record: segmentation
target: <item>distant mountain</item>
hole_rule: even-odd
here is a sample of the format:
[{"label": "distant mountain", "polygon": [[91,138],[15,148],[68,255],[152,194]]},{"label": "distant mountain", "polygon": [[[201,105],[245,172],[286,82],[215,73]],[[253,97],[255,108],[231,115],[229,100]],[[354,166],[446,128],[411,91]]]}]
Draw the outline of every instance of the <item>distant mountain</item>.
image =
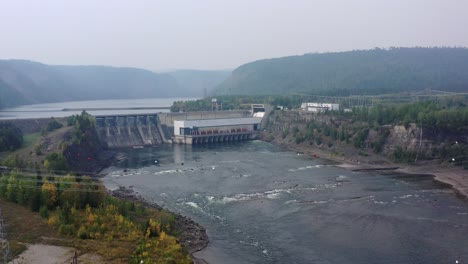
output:
[{"label": "distant mountain", "polygon": [[231,76],[213,90],[215,95],[261,95],[297,93],[331,95],[354,95],[391,93],[404,91],[435,90],[468,92],[468,49],[464,48],[392,48],[387,50],[383,49],[364,50],[334,53],[310,54],[272,59],[261,60],[243,65],[234,70]]},{"label": "distant mountain", "polygon": [[0,107],[9,107],[23,104],[57,102],[75,100],[120,99],[128,99],[162,97],[186,97],[184,90],[170,74],[160,74],[141,69],[131,68],[121,68],[102,66],[57,66],[47,65],[36,62],[20,60],[0,60]]},{"label": "distant mountain", "polygon": [[220,84],[230,76],[231,71],[225,70],[226,71],[218,70],[219,71],[211,70],[178,70],[176,71],[168,72],[168,74],[175,78],[179,85],[189,97],[201,97],[205,95],[205,91],[209,93],[215,87]]}]

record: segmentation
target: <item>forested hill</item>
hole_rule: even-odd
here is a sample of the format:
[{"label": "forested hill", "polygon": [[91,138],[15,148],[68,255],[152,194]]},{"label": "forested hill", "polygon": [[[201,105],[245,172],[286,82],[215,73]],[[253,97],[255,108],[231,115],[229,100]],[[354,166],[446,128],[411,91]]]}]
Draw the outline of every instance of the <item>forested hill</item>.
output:
[{"label": "forested hill", "polygon": [[170,74],[160,74],[141,69],[131,68],[119,68],[104,66],[57,66],[47,65],[36,62],[20,60],[0,60],[0,108],[24,104],[68,101],[75,100],[120,99],[126,99],[156,97],[184,97],[184,91]]},{"label": "forested hill", "polygon": [[297,93],[331,95],[368,95],[390,93],[405,91],[436,90],[460,92],[468,92],[468,49],[464,48],[391,48],[331,53],[311,54],[255,61],[241,66],[234,70],[231,76],[215,89],[214,94],[219,95],[261,95]]}]

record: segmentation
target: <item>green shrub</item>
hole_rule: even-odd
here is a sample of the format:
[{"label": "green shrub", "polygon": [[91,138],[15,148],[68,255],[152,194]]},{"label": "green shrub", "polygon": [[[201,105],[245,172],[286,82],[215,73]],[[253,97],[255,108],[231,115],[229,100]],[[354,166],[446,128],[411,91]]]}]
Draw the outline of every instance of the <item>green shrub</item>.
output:
[{"label": "green shrub", "polygon": [[41,206],[39,210],[39,213],[42,218],[48,219],[49,217],[49,212],[47,206]]},{"label": "green shrub", "polygon": [[21,147],[23,143],[23,135],[22,130],[10,123],[0,123],[0,152],[5,151],[14,150]]},{"label": "green shrub", "polygon": [[36,144],[34,147],[34,151],[36,155],[42,155],[42,144]]},{"label": "green shrub", "polygon": [[46,157],[44,161],[44,166],[50,171],[66,171],[68,167],[67,166],[67,161],[65,157],[64,157],[62,153],[51,153],[46,156]]},{"label": "green shrub", "polygon": [[320,135],[316,137],[315,142],[317,145],[321,145],[322,143],[322,139]]},{"label": "green shrub", "polygon": [[287,127],[285,130],[284,128],[282,135],[282,139],[284,139],[288,136],[289,132],[289,130]]}]

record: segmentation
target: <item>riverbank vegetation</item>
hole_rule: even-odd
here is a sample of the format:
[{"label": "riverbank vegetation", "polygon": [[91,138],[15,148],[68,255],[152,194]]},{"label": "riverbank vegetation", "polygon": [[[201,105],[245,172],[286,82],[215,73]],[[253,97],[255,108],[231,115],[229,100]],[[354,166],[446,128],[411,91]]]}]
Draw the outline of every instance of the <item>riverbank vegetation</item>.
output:
[{"label": "riverbank vegetation", "polygon": [[364,106],[356,106],[348,111],[331,111],[316,113],[301,111],[275,111],[270,117],[268,131],[265,136],[266,140],[272,141],[275,137],[279,137],[282,141],[289,140],[298,144],[306,144],[339,153],[350,147],[355,149],[356,155],[367,156],[373,153],[397,162],[406,163],[414,163],[418,160],[438,160],[442,162],[448,162],[468,168],[468,111],[467,106],[468,100],[466,96],[446,96],[410,103],[386,103]]},{"label": "riverbank vegetation", "polygon": [[123,201],[108,195],[102,184],[88,176],[79,177],[70,175],[63,176],[49,175],[38,176],[25,174],[17,171],[3,174],[0,178],[0,198],[28,208],[32,211],[40,214],[50,226],[54,227],[59,234],[82,240],[92,240],[100,244],[95,251],[107,260],[128,261],[139,264],[142,259],[146,263],[192,263],[187,253],[176,240],[177,231],[172,228],[174,221],[174,216],[164,210],[158,210],[146,208],[136,202]]},{"label": "riverbank vegetation", "polygon": [[[45,170],[37,164],[32,164],[17,153],[13,153],[6,159],[2,161],[7,167],[0,176],[0,199],[29,209],[42,217],[43,221],[49,226],[54,228],[59,235],[70,239],[73,246],[84,252],[94,252],[102,256],[104,260],[114,263],[178,263],[192,263],[189,254],[178,242],[176,238],[180,231],[175,228],[175,217],[167,211],[148,208],[134,201],[124,201],[111,196],[100,181],[81,172],[69,171],[69,159],[58,148],[44,156],[43,166]],[[70,133],[71,142],[69,144],[77,149],[98,148],[96,140],[92,138],[94,134],[94,119],[85,112],[78,116],[74,117],[73,127]],[[24,248],[17,246],[14,254],[19,254]],[[85,161],[90,157],[86,156]]]}]

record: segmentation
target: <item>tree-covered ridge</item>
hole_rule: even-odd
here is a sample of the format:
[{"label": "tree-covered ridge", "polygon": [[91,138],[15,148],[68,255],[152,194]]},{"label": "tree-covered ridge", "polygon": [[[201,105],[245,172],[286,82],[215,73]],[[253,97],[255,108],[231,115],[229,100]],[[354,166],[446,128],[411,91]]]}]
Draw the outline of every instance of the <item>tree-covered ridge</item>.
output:
[{"label": "tree-covered ridge", "polygon": [[37,62],[21,60],[0,60],[0,108],[26,104],[70,101],[108,99],[162,98],[183,96],[184,92],[175,79],[168,74],[161,74],[142,69],[101,66],[59,66],[42,64]]},{"label": "tree-covered ridge", "polygon": [[243,65],[233,71],[230,77],[215,89],[215,94],[242,95],[258,95],[300,93],[342,96],[351,95],[371,95],[400,92],[427,90],[434,90],[468,92],[468,49],[464,48],[392,48],[386,49],[363,50],[333,53],[310,54],[257,61]]}]

